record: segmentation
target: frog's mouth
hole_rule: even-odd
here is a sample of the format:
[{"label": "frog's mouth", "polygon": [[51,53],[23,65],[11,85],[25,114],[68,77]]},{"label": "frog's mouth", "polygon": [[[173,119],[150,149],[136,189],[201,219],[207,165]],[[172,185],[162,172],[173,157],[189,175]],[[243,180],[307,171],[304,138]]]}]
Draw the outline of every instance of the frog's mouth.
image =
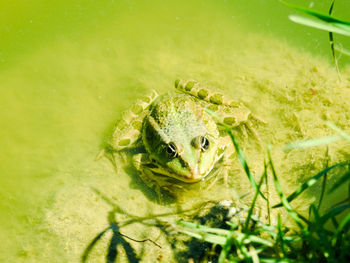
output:
[{"label": "frog's mouth", "polygon": [[143,163],[143,166],[150,171],[150,173],[157,177],[155,180],[159,179],[160,180],[164,180],[169,181],[169,179],[173,179],[179,182],[190,184],[197,183],[197,182],[206,181],[208,177],[212,177],[217,174],[216,172],[222,163],[223,158],[224,154],[224,149],[217,154],[215,159],[212,161],[211,165],[206,168],[205,171],[201,171],[199,162],[194,168],[185,163],[184,161],[183,166],[187,166],[187,173],[178,173],[173,169],[170,168],[165,165],[160,163],[154,158],[150,158]]},{"label": "frog's mouth", "polygon": [[168,178],[174,179],[181,182],[190,184],[195,183],[206,180],[207,177],[211,177],[210,175],[212,174],[214,170],[217,170],[215,163],[208,169],[206,173],[200,174],[198,167],[195,168],[191,170],[189,176],[182,175],[175,172],[174,171],[162,166],[161,165],[156,163],[148,164],[146,165],[149,170],[155,175],[158,177],[162,177],[162,179],[170,179]]}]

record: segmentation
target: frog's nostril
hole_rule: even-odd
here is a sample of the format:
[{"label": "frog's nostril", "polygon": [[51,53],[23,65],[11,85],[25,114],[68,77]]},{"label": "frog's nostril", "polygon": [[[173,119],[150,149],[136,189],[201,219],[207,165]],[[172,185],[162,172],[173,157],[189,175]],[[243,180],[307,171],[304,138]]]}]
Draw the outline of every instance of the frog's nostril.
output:
[{"label": "frog's nostril", "polygon": [[192,142],[191,141],[193,147],[197,149],[200,149],[200,144],[199,137],[197,137],[193,139]]}]

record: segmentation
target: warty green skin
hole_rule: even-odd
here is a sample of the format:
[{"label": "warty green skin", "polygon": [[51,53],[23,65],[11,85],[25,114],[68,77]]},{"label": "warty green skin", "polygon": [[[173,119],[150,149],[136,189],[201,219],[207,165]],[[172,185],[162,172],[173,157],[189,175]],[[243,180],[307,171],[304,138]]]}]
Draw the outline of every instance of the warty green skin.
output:
[{"label": "warty green skin", "polygon": [[[138,100],[129,110],[123,113],[122,118],[116,126],[110,144],[113,154],[113,160],[128,150],[141,149],[140,151],[132,151],[132,162],[144,182],[151,187],[156,186],[158,190],[161,188],[171,192],[175,189],[183,188],[183,184],[194,183],[202,180],[214,170],[221,171],[227,180],[227,171],[225,164],[234,151],[230,140],[226,133],[221,132],[222,127],[212,115],[208,114],[205,108],[209,109],[221,117],[221,121],[234,129],[239,129],[243,135],[252,134],[257,138],[257,134],[253,126],[253,122],[265,122],[252,113],[242,103],[232,100],[218,92],[203,86],[194,80],[183,81],[178,79],[175,83],[176,92],[170,92],[159,97],[155,90],[148,96]],[[209,141],[208,147],[203,148],[201,144],[201,137]],[[170,144],[176,151],[175,155],[169,154],[168,149]]]},{"label": "warty green skin", "polygon": [[[149,113],[144,120],[142,130],[142,139],[145,147],[150,159],[161,165],[162,169],[154,169],[160,173],[178,179],[184,182],[196,182],[202,179],[210,172],[218,158],[218,147],[219,131],[214,120],[192,97],[185,94],[167,94],[159,97],[151,106]],[[176,159],[168,156],[167,149],[167,145],[173,142],[178,152]],[[209,148],[205,150],[201,149],[200,141],[201,135],[209,140]]]}]

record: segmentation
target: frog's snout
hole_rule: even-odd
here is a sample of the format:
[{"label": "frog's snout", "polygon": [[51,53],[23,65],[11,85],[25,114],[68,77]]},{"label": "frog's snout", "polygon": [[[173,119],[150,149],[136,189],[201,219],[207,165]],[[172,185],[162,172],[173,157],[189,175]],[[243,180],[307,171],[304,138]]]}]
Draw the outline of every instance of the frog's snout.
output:
[{"label": "frog's snout", "polygon": [[200,181],[203,177],[203,175],[200,170],[198,163],[196,166],[191,169],[190,170],[191,177],[187,179],[189,179],[192,182],[196,182]]}]

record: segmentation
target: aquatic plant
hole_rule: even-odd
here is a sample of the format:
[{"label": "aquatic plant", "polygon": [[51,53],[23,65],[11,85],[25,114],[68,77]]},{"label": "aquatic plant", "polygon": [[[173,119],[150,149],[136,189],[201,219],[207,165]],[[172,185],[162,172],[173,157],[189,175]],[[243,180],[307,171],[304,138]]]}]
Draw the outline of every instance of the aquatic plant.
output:
[{"label": "aquatic plant", "polygon": [[[346,169],[346,173],[337,181],[328,192],[332,192],[344,183],[350,180],[350,161],[346,161],[327,167],[305,182],[289,196],[284,195],[272,160],[270,146],[267,149],[268,161],[265,165],[264,173],[257,185],[251,174],[246,160],[241,149],[229,128],[225,127],[235,147],[240,161],[255,191],[254,197],[250,207],[248,215],[243,223],[239,224],[227,222],[229,229],[213,228],[189,222],[180,221],[176,223],[178,227],[178,231],[184,233],[200,240],[220,246],[221,248],[217,257],[218,262],[333,262],[350,262],[350,212],[338,223],[337,216],[350,208],[349,197],[321,215],[319,210],[326,184],[324,179],[320,200],[317,206],[313,203],[310,205],[309,218],[306,218],[293,208],[291,202],[321,178],[326,178],[328,172],[337,168],[342,167]],[[267,167],[272,172],[275,188],[281,200],[279,204],[275,204],[272,208],[283,207],[296,225],[296,229],[292,231],[282,223],[280,214],[277,215],[277,225],[271,224],[269,199],[265,197],[269,219],[267,224],[256,216],[252,216],[252,212],[263,181],[267,184]],[[310,140],[299,143],[290,144],[286,149],[306,147],[328,143],[337,139],[344,138],[350,141],[350,137],[334,125],[328,124],[340,134],[340,138],[333,136],[333,137]],[[333,231],[327,225],[330,221],[333,225]],[[250,227],[250,222],[254,222],[254,227]]]},{"label": "aquatic plant", "polygon": [[347,36],[350,36],[350,22],[345,20],[339,19],[331,15],[332,13],[335,1],[333,0],[330,7],[328,14],[321,13],[308,8],[306,8],[296,5],[280,0],[280,2],[302,13],[303,14],[295,14],[289,15],[289,19],[294,22],[300,24],[307,26],[327,31],[329,32],[329,39],[333,57],[338,72],[339,72],[335,50],[340,52],[345,55],[350,56],[350,51],[334,43],[333,33],[336,33]]},{"label": "aquatic plant", "polygon": [[[350,181],[350,160],[342,162],[329,166],[327,161],[326,168],[307,180],[288,196],[284,194],[272,159],[270,146],[267,147],[267,160],[264,164],[264,170],[258,183],[256,182],[238,142],[229,128],[224,123],[220,122],[230,137],[242,166],[254,191],[254,197],[243,218],[236,214],[227,221],[223,221],[220,227],[215,227],[183,220],[174,222],[166,217],[176,215],[185,215],[189,218],[194,218],[210,202],[204,202],[195,207],[187,210],[158,214],[151,214],[143,217],[130,214],[96,189],[92,190],[113,208],[108,214],[109,226],[99,233],[95,237],[87,246],[81,258],[82,263],[87,262],[89,255],[97,243],[109,230],[113,233],[109,242],[106,257],[106,262],[116,262],[118,255],[117,246],[123,247],[129,262],[138,262],[142,260],[129,242],[150,242],[161,249],[161,245],[150,239],[138,240],[130,237],[119,231],[122,227],[136,223],[141,223],[147,226],[154,226],[159,228],[170,244],[175,244],[178,237],[173,231],[192,237],[200,243],[213,244],[217,246],[210,258],[220,263],[227,262],[350,262],[350,212],[339,222],[338,216],[350,208],[350,190],[348,197],[334,206],[323,214],[320,213],[321,203],[325,192],[328,172],[342,167],[346,171],[330,189],[329,193],[333,192],[341,185]],[[311,202],[308,219],[293,208],[292,201],[317,182],[323,177],[322,188],[318,204]],[[285,147],[285,151],[327,144],[343,139],[350,141],[350,136],[332,123],[328,123],[329,127],[336,131],[340,135],[291,143]],[[268,172],[272,175],[274,185],[281,202],[272,206],[270,204],[269,195],[264,195],[260,189],[265,184],[268,193]],[[282,221],[280,212],[277,216],[277,222],[272,223],[270,209],[283,208],[291,218],[296,228],[291,229]],[[259,195],[266,203],[267,219],[263,220],[254,213],[256,202]],[[191,253],[200,253],[194,248],[199,243],[186,242],[188,252],[181,256],[195,256]],[[126,220],[118,223],[115,217],[116,213],[128,216]],[[220,120],[218,116],[210,110],[206,110],[211,114]]]},{"label": "aquatic plant", "polygon": [[304,15],[297,14],[293,14],[289,16],[290,20],[296,23],[311,27],[316,28],[330,32],[332,32],[347,36],[350,36],[350,22],[336,18],[331,15],[334,5],[334,1],[333,1],[329,10],[329,14],[325,14],[320,12],[315,11],[311,9],[302,7],[295,5],[289,3],[281,0],[283,4],[303,13]]}]

